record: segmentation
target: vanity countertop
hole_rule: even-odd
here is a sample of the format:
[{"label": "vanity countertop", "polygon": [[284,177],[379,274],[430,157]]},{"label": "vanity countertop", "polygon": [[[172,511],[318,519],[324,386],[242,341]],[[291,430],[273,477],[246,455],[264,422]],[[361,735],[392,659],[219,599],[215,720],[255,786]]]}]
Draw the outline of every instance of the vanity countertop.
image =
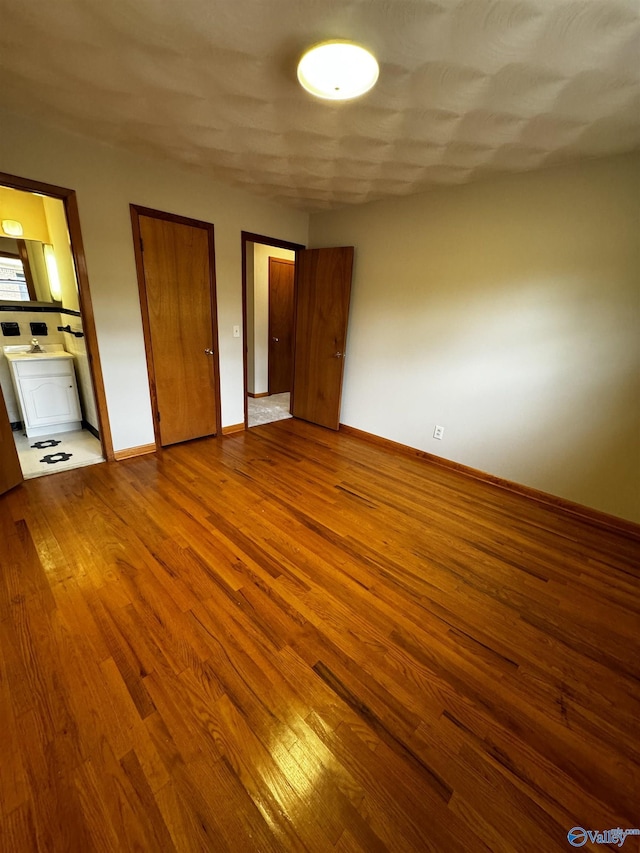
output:
[{"label": "vanity countertop", "polygon": [[3,346],[2,350],[7,360],[12,361],[32,360],[36,359],[40,360],[63,359],[73,359],[74,356],[70,353],[66,352],[61,344],[40,344],[44,352],[38,353],[31,353],[31,345],[23,345]]}]

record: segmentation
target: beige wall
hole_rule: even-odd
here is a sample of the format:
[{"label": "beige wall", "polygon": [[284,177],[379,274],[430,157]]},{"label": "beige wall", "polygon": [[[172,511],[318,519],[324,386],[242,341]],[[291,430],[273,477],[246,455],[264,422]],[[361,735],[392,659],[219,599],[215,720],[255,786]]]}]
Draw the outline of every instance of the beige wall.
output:
[{"label": "beige wall", "polygon": [[253,321],[254,331],[253,344],[252,360],[254,367],[254,384],[248,388],[252,393],[261,394],[268,393],[269,300],[268,296],[269,262],[270,257],[295,260],[295,252],[290,250],[256,243],[254,247],[254,262]]},{"label": "beige wall", "polygon": [[[310,246],[356,245],[356,255],[341,422],[624,518],[640,521],[639,466],[640,406],[640,327],[639,252],[640,158],[628,156],[435,191],[430,194],[311,216]],[[436,423],[446,428],[442,442],[431,438]]]},{"label": "beige wall", "polygon": [[222,419],[224,426],[243,422],[243,338],[232,338],[233,325],[242,325],[241,276],[241,230],[271,234],[283,240],[307,243],[308,216],[203,178],[201,174],[179,169],[165,162],[144,159],[6,114],[0,114],[0,171],[75,189],[77,195],[113,438],[116,450],[147,444],[154,440],[129,211],[130,202],[214,223],[219,323]]}]

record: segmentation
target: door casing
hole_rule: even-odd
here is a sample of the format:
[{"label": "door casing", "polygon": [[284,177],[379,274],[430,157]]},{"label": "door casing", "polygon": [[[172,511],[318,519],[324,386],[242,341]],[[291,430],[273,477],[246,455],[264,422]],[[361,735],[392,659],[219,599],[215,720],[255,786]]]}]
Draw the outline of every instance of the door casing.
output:
[{"label": "door casing", "polygon": [[297,252],[306,248],[303,244],[299,244],[250,232],[242,231],[241,236],[242,282],[242,307],[243,329],[243,372],[244,394],[244,428],[248,429],[248,347],[247,332],[248,328],[247,307],[247,266],[246,253],[248,248],[247,243],[258,243],[279,248],[291,250]]}]

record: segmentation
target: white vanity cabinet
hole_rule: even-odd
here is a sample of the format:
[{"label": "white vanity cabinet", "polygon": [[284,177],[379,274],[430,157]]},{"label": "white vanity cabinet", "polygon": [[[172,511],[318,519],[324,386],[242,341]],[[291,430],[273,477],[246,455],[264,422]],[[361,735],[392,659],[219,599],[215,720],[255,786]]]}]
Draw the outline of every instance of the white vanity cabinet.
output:
[{"label": "white vanity cabinet", "polygon": [[8,347],[3,349],[9,363],[14,386],[21,412],[26,434],[29,438],[48,434],[81,429],[81,412],[76,381],[73,355],[62,350],[35,354],[27,352],[7,352]]}]

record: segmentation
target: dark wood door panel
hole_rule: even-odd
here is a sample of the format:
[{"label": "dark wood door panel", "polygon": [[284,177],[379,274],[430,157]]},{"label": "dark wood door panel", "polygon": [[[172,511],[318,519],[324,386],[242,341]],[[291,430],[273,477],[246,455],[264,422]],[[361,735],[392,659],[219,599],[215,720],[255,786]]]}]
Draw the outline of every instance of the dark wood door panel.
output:
[{"label": "dark wood door panel", "polygon": [[212,260],[209,234],[206,228],[142,214],[139,218],[153,378],[160,441],[163,446],[199,437],[217,434],[217,385],[214,357],[214,326],[212,314]]},{"label": "dark wood door panel", "polygon": [[0,389],[0,494],[3,494],[23,481],[22,472],[2,391]]},{"label": "dark wood door panel", "polygon": [[293,330],[294,308],[294,281],[295,265],[293,261],[269,257],[269,335],[268,358],[268,386],[269,394],[277,394],[291,391],[293,374]]},{"label": "dark wood door panel", "polygon": [[307,250],[298,253],[296,261],[296,308],[294,360],[294,380],[291,411],[294,416],[332,429],[339,429],[339,420],[354,250],[353,246]]}]

